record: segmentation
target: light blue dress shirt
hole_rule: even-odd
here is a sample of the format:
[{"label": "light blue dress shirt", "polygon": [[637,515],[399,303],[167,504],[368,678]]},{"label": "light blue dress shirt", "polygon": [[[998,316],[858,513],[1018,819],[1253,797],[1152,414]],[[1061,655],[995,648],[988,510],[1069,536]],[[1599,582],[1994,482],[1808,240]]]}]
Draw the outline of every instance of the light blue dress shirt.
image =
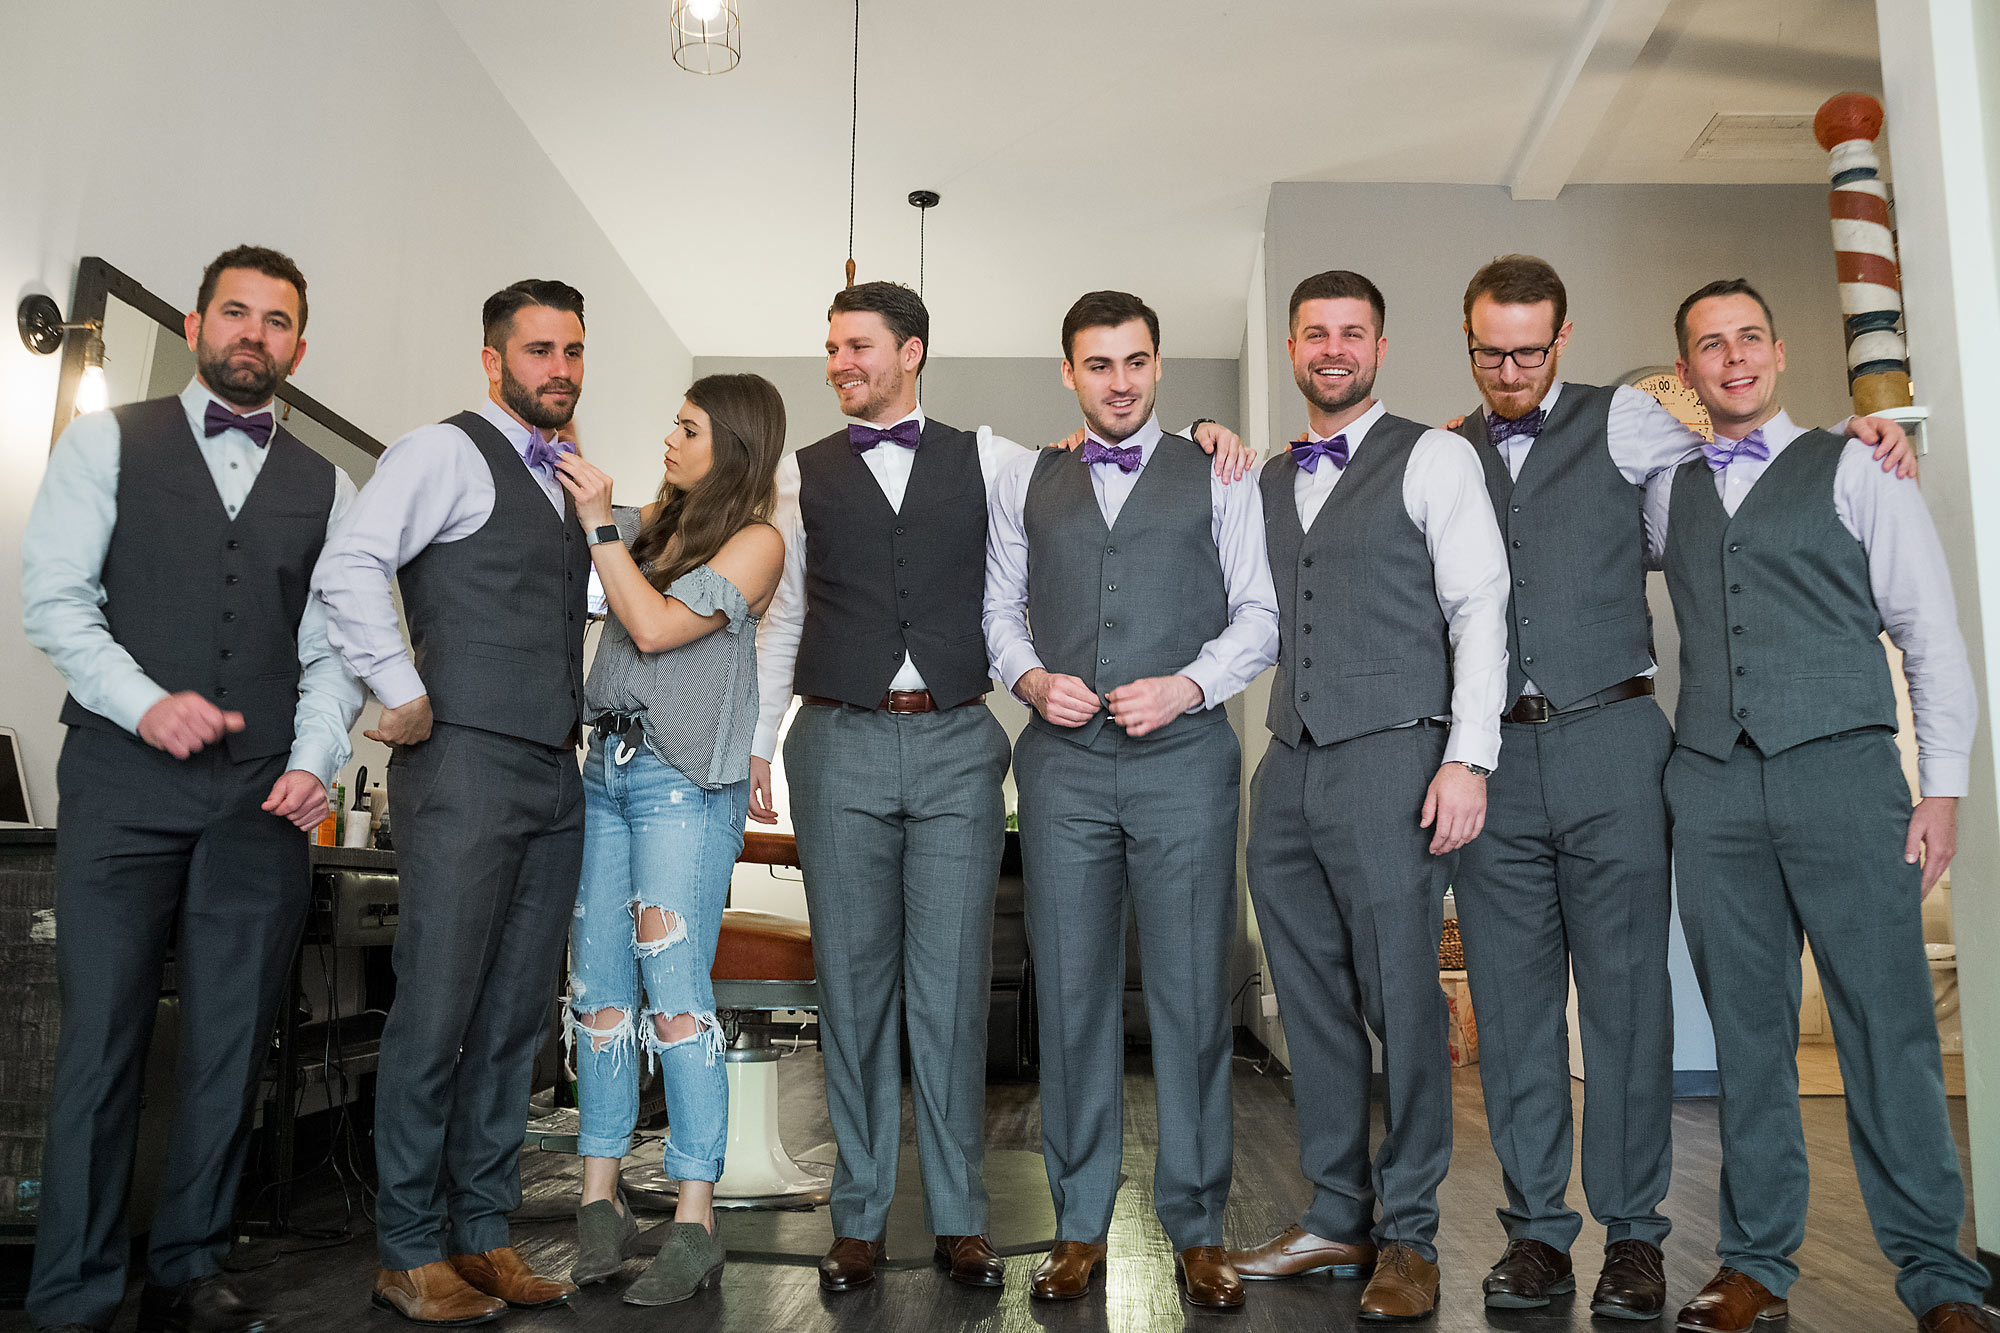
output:
[{"label": "light blue dress shirt", "polygon": [[[22,588],[27,640],[50,658],[79,704],[137,735],[140,718],[167,693],[112,636],[103,608],[107,598],[99,579],[116,520],[121,441],[117,417],[109,410],[81,415],[65,429],[54,448],[24,532]],[[352,753],[349,732],[364,702],[361,687],[330,647],[322,608],[309,600],[296,635],[301,677],[288,769],[308,771],[327,786]],[[236,517],[268,456],[246,433],[232,428],[212,437],[205,434],[204,418],[209,402],[219,402],[197,378],[179,395],[194,438],[228,515]],[[330,532],[357,495],[351,479],[336,466]]]}]

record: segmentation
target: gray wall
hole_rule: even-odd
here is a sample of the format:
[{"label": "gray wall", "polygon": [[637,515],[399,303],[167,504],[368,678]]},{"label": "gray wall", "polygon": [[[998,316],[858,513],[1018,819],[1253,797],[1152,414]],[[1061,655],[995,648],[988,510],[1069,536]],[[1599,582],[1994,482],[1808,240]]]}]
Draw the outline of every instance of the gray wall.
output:
[{"label": "gray wall", "polygon": [[[1059,359],[1050,358],[933,358],[926,367],[919,393],[926,413],[965,430],[990,425],[996,433],[1033,448],[1064,438],[1083,424],[1073,393],[1062,386]],[[833,391],[826,384],[823,356],[778,358],[696,357],[694,374],[757,372],[779,387],[788,411],[787,450],[812,442],[840,428],[842,420]],[[1238,361],[1231,359],[1178,359],[1167,356],[1157,405],[1161,424],[1177,431],[1197,416],[1208,416],[1234,428],[1239,424]],[[1163,342],[1171,348],[1171,330],[1163,330]]]}]

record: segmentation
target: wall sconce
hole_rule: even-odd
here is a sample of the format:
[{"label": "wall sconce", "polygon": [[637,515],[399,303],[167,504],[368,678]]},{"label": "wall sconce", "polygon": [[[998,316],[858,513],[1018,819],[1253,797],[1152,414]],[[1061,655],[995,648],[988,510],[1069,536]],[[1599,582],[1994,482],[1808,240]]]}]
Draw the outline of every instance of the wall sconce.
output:
[{"label": "wall sconce", "polygon": [[17,327],[24,346],[36,355],[50,355],[60,350],[67,331],[86,331],[88,335],[84,348],[83,369],[76,393],[75,406],[78,413],[103,410],[110,405],[104,366],[105,351],[101,322],[64,323],[55,300],[45,294],[36,293],[23,298],[17,309]]}]

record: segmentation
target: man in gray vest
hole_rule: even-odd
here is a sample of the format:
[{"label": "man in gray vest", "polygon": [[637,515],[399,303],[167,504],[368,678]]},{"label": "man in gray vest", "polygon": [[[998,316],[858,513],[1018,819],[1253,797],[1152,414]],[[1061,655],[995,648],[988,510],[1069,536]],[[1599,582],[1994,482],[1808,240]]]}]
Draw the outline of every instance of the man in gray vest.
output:
[{"label": "man in gray vest", "polygon": [[[1979,1304],[1990,1277],[1957,1249],[1965,1199],[1945,1098],[1920,906],[1956,851],[1956,801],[1967,789],[1978,706],[1942,549],[1916,484],[1882,474],[1863,445],[1795,425],[1778,403],[1785,352],[1762,296],[1741,279],[1711,283],[1686,299],[1676,316],[1680,376],[1708,408],[1716,439],[1657,490],[1668,492],[1664,565],[1681,639],[1677,743],[1666,773],[1683,923],[1716,1036],[1722,1146],[1720,1272],[1679,1315],[1680,1329],[1739,1330],[1784,1315],[1806,1221],[1808,1168],[1799,1112],[1796,1060],[1802,939],[1809,940],[1826,995],[1844,1078],[1853,1161],[1878,1243],[1900,1270],[1896,1290],[1925,1333],[1995,1329]],[[1914,809],[1896,745],[1897,704],[1880,638],[1885,629],[1901,651],[1914,712],[1921,797]]]},{"label": "man in gray vest", "polygon": [[1235,922],[1235,851],[1241,751],[1221,705],[1274,659],[1277,618],[1254,492],[1248,481],[1222,482],[1190,439],[1162,434],[1152,412],[1160,371],[1157,316],[1135,296],[1093,291],[1073,305],[1062,326],[1064,384],[1076,391],[1089,434],[1080,451],[1051,450],[1013,460],[995,480],[989,507],[985,642],[1002,679],[1036,710],[1016,749],[1028,926],[1039,991],[1044,1156],[1058,1215],[1056,1247],[1035,1274],[1031,1294],[1048,1300],[1082,1297],[1103,1260],[1121,1164],[1122,998],[1127,892],[1136,904],[1155,1073],[1160,1143],[1153,1195],[1185,1299],[1198,1306],[1237,1307],[1244,1294],[1221,1249],[1221,1221],[1231,1173],[1230,1052],[1225,973]]},{"label": "man in gray vest", "polygon": [[[1454,888],[1482,1049],[1482,1082],[1491,1141],[1502,1166],[1508,1246],[1483,1284],[1489,1306],[1538,1307],[1576,1284],[1568,1251],[1582,1224],[1565,1199],[1573,1155],[1566,1007],[1573,974],[1587,1077],[1582,1152],[1584,1194],[1608,1241],[1590,1309],[1609,1318],[1654,1319],[1665,1307],[1662,1202],[1669,1184],[1673,1048],[1668,953],[1670,895],[1668,824],[1659,782],[1672,744],[1671,730],[1655,702],[1645,575],[1644,485],[1686,460],[1702,441],[1642,390],[1561,382],[1557,363],[1571,331],[1563,282],[1544,260],[1512,254],[1482,266],[1465,289],[1464,313],[1469,359],[1485,407],[1460,427],[1478,450],[1510,558],[1509,671],[1502,731],[1507,760],[1492,782],[1485,833],[1464,851]],[[1901,444],[1894,423],[1856,422],[1857,435]]]},{"label": "man in gray vest", "polygon": [[348,477],[277,424],[273,394],[305,354],[306,282],[291,260],[273,250],[243,245],[209,264],[184,331],[198,371],[183,393],[80,416],[57,440],[22,543],[25,631],[65,678],[56,940],[62,1011],[28,1310],[38,1329],[101,1330],[111,1326],[124,1292],[129,1245],[125,1215],[139,1116],[142,1070],[169,942],[175,947],[183,1050],[168,1154],[149,1234],[139,1328],[251,1333],[269,1326],[221,1277],[243,1158],[248,1112],[308,904],[307,834],[328,812],[327,788],[350,753],[348,731],[362,704],[361,688],[333,653],[305,585],[328,530],[355,495]]},{"label": "man in gray vest", "polygon": [[[378,1270],[373,1301],[418,1323],[457,1324],[564,1301],[575,1288],[534,1274],[508,1243],[507,1214],[520,1204],[518,1160],[533,1058],[553,1008],[581,865],[583,806],[575,747],[580,725],[588,544],[555,473],[556,432],[571,420],[583,376],[583,296],[563,282],[529,279],[495,293],[482,309],[489,402],[393,443],[321,557],[313,582],[336,646],[384,705],[378,726],[364,734],[395,747],[389,785],[396,820],[402,914],[394,956],[398,989],[383,1037],[376,1109]],[[405,651],[389,590],[399,580],[415,658]]]},{"label": "man in gray vest", "polygon": [[[1436,975],[1443,898],[1459,848],[1480,834],[1487,777],[1502,757],[1498,718],[1506,675],[1505,558],[1474,450],[1460,438],[1387,413],[1372,391],[1386,348],[1383,296],[1362,274],[1335,270],[1304,279],[1291,295],[1289,352],[1311,429],[1260,472],[1265,534],[1280,606],[1281,646],[1268,717],[1273,739],[1252,783],[1249,881],[1291,1052],[1302,1167],[1315,1192],[1302,1222],[1231,1258],[1245,1278],[1372,1274],[1358,1310],[1364,1320],[1414,1320],[1433,1313],[1439,1292],[1436,1192],[1449,1164],[1452,1114],[1446,1003]],[[1371,1029],[1383,1046],[1385,1136],[1372,1161],[1369,1153]]]}]

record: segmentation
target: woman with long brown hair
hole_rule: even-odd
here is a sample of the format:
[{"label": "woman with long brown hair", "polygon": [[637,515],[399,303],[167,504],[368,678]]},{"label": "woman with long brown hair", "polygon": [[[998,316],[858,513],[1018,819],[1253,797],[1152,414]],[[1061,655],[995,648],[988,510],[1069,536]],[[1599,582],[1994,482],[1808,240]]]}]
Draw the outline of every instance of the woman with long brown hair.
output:
[{"label": "woman with long brown hair", "polygon": [[571,987],[566,1031],[574,1043],[584,1175],[575,1281],[581,1285],[611,1276],[635,1252],[638,1230],[617,1190],[617,1173],[637,1118],[639,1050],[660,1062],[670,1124],[663,1165],[681,1184],[672,1234],[623,1299],[644,1306],[682,1301],[719,1278],[724,1251],[714,1235],[713,1184],[721,1175],[727,1126],[727,1086],[710,976],[728,885],[742,842],[749,795],[749,753],[757,712],[754,631],[781,575],[785,544],[769,520],[786,421],[782,399],[768,380],[745,373],[704,377],[690,386],[667,444],[658,500],[641,510],[612,506],[610,477],[575,454],[557,464],[586,532],[609,609],[585,691],[586,716],[596,719],[585,765],[586,847],[571,941]]}]

